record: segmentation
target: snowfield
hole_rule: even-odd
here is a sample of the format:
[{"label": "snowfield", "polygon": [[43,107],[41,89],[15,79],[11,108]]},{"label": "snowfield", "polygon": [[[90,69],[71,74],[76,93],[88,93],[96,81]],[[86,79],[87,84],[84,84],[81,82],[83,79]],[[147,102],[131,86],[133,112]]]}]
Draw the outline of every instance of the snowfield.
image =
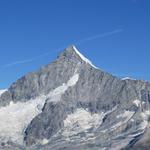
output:
[{"label": "snowfield", "polygon": [[0,110],[0,141],[10,140],[16,143],[21,144],[23,143],[23,137],[24,131],[28,125],[32,120],[32,119],[40,113],[43,107],[45,102],[45,98],[39,97],[39,98],[25,102],[19,102],[15,103],[11,102],[10,103],[9,105],[5,107],[1,107]]},{"label": "snowfield", "polygon": [[83,132],[93,127],[94,128],[96,129],[97,128],[100,126],[104,117],[104,113],[98,114],[97,113],[93,114],[92,114],[84,109],[79,109],[79,108],[73,113],[68,115],[66,119],[64,121],[64,132],[62,134],[67,137],[67,136],[71,136],[77,134],[81,132]]}]

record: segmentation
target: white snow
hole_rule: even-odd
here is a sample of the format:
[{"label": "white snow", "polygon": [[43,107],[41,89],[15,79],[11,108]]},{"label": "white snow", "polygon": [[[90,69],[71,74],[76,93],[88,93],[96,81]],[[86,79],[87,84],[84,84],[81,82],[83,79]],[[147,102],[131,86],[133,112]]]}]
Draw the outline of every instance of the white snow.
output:
[{"label": "white snow", "polygon": [[144,121],[140,124],[140,128],[138,129],[144,130],[148,125],[148,121],[146,120],[142,120]]},{"label": "white snow", "polygon": [[64,131],[63,131],[62,135],[66,137],[78,134],[78,133],[83,132],[93,127],[96,128],[97,128],[101,125],[103,117],[104,117],[104,113],[102,112],[101,114],[95,113],[96,114],[91,114],[91,113],[84,109],[79,108],[73,113],[68,115],[66,119],[64,121]]},{"label": "white snow", "polygon": [[74,86],[77,82],[79,78],[79,74],[75,74],[74,76],[70,78],[70,79],[67,83],[63,83],[63,84],[52,91],[48,94],[47,98],[49,98],[49,103],[51,101],[55,101],[56,102],[60,100],[61,99],[61,95],[70,87]]},{"label": "white snow", "polygon": [[0,90],[0,96],[6,91],[8,90],[6,89],[2,90]]},{"label": "white snow", "polygon": [[82,60],[89,64],[93,67],[97,69],[99,69],[99,68],[93,65],[92,62],[80,53],[74,45],[73,48],[78,55],[79,55]]},{"label": "white snow", "polygon": [[117,118],[121,118],[119,117],[126,118],[124,120],[117,123],[111,127],[111,130],[114,130],[121,126],[130,120],[135,113],[136,112],[130,111],[126,110],[128,111],[124,111],[124,113],[117,116]]},{"label": "white snow", "polygon": [[117,118],[121,118],[119,117],[124,118],[131,118],[135,112],[126,110],[127,111],[123,111],[125,112],[121,114],[117,116],[115,117]]},{"label": "white snow", "polygon": [[141,113],[141,117],[146,120],[148,120],[148,119],[150,115],[150,110],[146,110]]},{"label": "white snow", "polygon": [[18,102],[16,103],[10,102],[10,104],[4,107],[1,107],[0,110],[0,136],[1,140],[11,140],[14,142],[21,144],[23,141],[23,135],[24,131],[29,123],[33,120],[32,119],[40,113],[41,113],[43,107],[45,102],[45,98],[44,96],[25,102]]},{"label": "white snow", "polygon": [[140,125],[140,129],[146,129],[144,128],[148,127],[149,123],[148,124],[148,120],[150,116],[150,110],[146,110],[141,113],[141,118],[142,116],[143,121]]},{"label": "white snow", "polygon": [[139,133],[139,129],[137,130],[133,131],[138,133],[132,133],[129,135],[127,136],[130,137],[135,137],[142,134],[143,132],[144,134],[144,130],[140,132]]},{"label": "white snow", "polygon": [[42,145],[45,145],[49,143],[49,140],[47,139],[43,139],[41,142]]},{"label": "white snow", "polygon": [[141,104],[141,101],[137,99],[133,101],[133,105],[134,103],[138,108]]},{"label": "white snow", "polygon": [[120,80],[136,80],[136,79],[129,77],[125,77]]}]

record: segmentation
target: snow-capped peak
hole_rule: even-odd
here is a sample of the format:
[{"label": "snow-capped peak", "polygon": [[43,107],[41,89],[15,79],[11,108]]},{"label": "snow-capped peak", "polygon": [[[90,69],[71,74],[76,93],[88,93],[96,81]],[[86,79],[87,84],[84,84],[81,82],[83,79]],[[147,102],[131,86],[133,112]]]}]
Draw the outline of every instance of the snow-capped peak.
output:
[{"label": "snow-capped peak", "polygon": [[89,64],[93,67],[97,69],[99,69],[99,68],[92,64],[92,62],[80,53],[74,45],[72,47],[75,52],[79,55],[82,60]]}]

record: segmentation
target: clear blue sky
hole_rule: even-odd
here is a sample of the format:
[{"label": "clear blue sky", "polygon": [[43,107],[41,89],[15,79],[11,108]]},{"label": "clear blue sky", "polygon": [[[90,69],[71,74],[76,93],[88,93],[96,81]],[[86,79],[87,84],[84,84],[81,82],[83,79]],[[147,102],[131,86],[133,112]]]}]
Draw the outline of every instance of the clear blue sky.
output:
[{"label": "clear blue sky", "polygon": [[0,3],[0,88],[7,88],[13,82],[28,72],[36,70],[41,66],[50,62],[55,59],[62,49],[73,43],[77,44],[78,49],[94,63],[94,64],[102,69],[120,77],[129,76],[134,78],[150,80],[150,71],[149,67],[150,61],[150,0],[1,0]]}]

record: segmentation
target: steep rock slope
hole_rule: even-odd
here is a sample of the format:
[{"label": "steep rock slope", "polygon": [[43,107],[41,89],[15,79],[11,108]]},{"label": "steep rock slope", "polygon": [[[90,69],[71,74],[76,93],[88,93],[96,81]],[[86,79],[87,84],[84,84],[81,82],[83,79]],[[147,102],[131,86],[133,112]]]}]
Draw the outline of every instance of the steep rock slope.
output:
[{"label": "steep rock slope", "polygon": [[[27,74],[16,82],[12,84],[10,88],[0,96],[0,114],[5,115],[7,119],[2,120],[0,132],[1,141],[3,142],[3,149],[10,147],[10,142],[15,148],[42,149],[50,149],[57,150],[62,149],[66,150],[73,149],[94,149],[92,150],[108,149],[113,150],[128,149],[136,147],[137,141],[140,142],[145,135],[145,131],[149,130],[150,103],[150,84],[147,82],[139,80],[125,79],[120,79],[97,68],[74,47],[74,46],[67,47],[54,62],[40,69],[39,71]],[[11,124],[5,128],[6,120]],[[11,129],[11,125],[16,124],[12,131]],[[22,119],[20,124],[20,118]]]}]

